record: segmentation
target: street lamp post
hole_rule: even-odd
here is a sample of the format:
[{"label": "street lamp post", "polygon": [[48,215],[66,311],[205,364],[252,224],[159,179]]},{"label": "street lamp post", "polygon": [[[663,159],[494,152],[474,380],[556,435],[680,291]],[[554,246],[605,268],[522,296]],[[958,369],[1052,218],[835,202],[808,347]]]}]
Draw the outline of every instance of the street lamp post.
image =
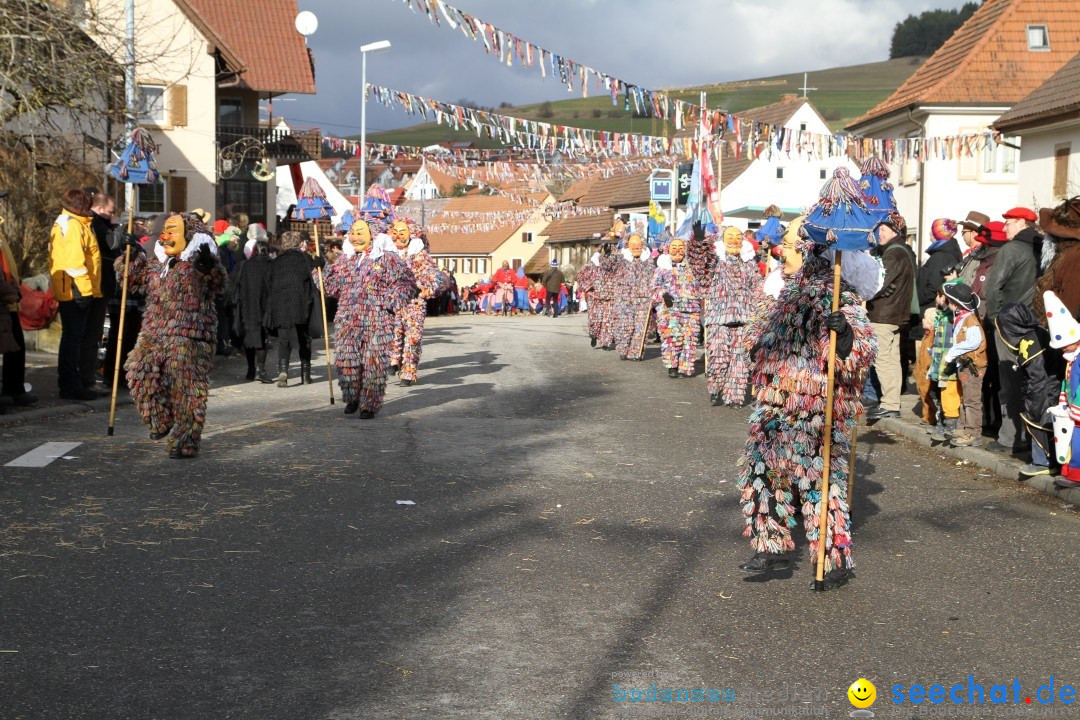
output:
[{"label": "street lamp post", "polygon": [[364,45],[360,49],[362,56],[362,98],[361,121],[361,151],[360,174],[361,197],[366,194],[366,100],[367,94],[366,71],[366,59],[369,52],[375,53],[390,50],[391,44],[387,39]]}]

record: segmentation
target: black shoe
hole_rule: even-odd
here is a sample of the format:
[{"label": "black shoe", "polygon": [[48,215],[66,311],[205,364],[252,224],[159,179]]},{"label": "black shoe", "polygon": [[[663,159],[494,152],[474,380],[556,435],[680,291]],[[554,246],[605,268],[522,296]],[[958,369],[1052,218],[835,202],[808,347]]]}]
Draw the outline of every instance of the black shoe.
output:
[{"label": "black shoe", "polygon": [[992,440],[983,447],[986,449],[995,452],[1003,453],[1008,454],[1012,454],[1012,450],[1009,448],[1003,445],[996,440]]},{"label": "black shoe", "polygon": [[710,396],[710,404],[713,406],[719,406],[722,404],[721,397],[719,393],[715,393]]},{"label": "black shoe", "polygon": [[679,374],[677,369],[673,368],[669,368],[671,369],[668,369],[668,374],[669,378],[676,379],[678,379]]},{"label": "black shoe", "polygon": [[738,567],[745,572],[766,572],[784,570],[790,567],[790,559],[780,554],[775,554],[759,552],[743,563]]},{"label": "black shoe", "polygon": [[193,459],[197,456],[197,451],[193,450],[187,453],[184,452],[176,448],[174,448],[168,451],[168,456],[173,459]]},{"label": "black shoe", "polygon": [[400,370],[400,366],[396,365],[391,365],[390,368],[390,374],[392,375],[396,375]]},{"label": "black shoe", "polygon": [[[825,574],[823,581],[824,585],[824,590],[831,590],[839,588],[846,584],[855,577],[854,570],[842,568],[838,568]],[[812,583],[811,590],[818,590],[816,578]]]},{"label": "black shoe", "polygon": [[279,372],[276,384],[278,388],[288,388],[288,381],[289,361],[278,361]]},{"label": "black shoe", "polygon": [[878,420],[888,418],[900,418],[900,412],[895,410],[884,410],[879,407],[868,412],[867,415],[867,420]]},{"label": "black shoe", "polygon": [[362,419],[371,419],[374,417],[374,413],[369,410],[361,410],[358,416]]},{"label": "black shoe", "polygon": [[71,392],[61,392],[59,396],[60,398],[70,400],[75,400],[84,402],[99,399],[100,396],[96,392],[81,388],[79,390]]},{"label": "black shoe", "polygon": [[595,337],[591,337],[590,340],[590,346],[594,348],[595,348],[597,344],[597,340]]},{"label": "black shoe", "polygon": [[12,395],[10,399],[15,405],[24,407],[38,403],[38,398],[37,396],[27,392]]},{"label": "black shoe", "polygon": [[256,371],[254,367],[249,367],[244,378],[248,381],[254,381],[256,378]]},{"label": "black shoe", "polygon": [[311,373],[311,362],[301,360],[301,374],[302,384],[313,384]]},{"label": "black shoe", "polygon": [[354,413],[358,410],[359,406],[359,402],[347,403],[344,409],[344,414],[349,415]]},{"label": "black shoe", "polygon": [[401,382],[402,386],[407,386],[405,387],[411,386],[415,384],[415,381],[410,379],[406,379]]},{"label": "black shoe", "polygon": [[622,354],[620,354],[619,357],[620,360],[625,361],[627,360],[627,356]]}]

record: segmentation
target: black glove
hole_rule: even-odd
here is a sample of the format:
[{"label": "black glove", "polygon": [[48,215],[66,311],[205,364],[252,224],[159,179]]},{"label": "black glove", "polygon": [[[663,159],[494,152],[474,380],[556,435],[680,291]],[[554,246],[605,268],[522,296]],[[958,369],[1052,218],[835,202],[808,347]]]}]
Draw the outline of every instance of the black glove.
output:
[{"label": "black glove", "polygon": [[836,355],[841,361],[845,360],[850,354],[853,348],[854,336],[853,330],[841,311],[836,311],[826,316],[824,323],[825,327],[836,332],[837,336],[836,347]]},{"label": "black glove", "polygon": [[697,241],[703,241],[706,237],[705,229],[700,221],[693,223],[692,229],[693,235],[693,239]]},{"label": "black glove", "polygon": [[209,246],[204,244],[200,246],[194,263],[196,270],[206,275],[211,272],[216,262],[216,259]]},{"label": "black glove", "polygon": [[139,252],[145,252],[144,248],[139,241],[139,237],[133,234],[125,234],[119,249],[131,248],[132,253]]},{"label": "black glove", "polygon": [[319,269],[323,269],[326,265],[326,261],[323,257],[317,256],[313,258],[313,266]]},{"label": "black glove", "polygon": [[668,308],[672,307],[674,303],[674,298],[668,293],[664,293],[662,297],[664,305]]}]

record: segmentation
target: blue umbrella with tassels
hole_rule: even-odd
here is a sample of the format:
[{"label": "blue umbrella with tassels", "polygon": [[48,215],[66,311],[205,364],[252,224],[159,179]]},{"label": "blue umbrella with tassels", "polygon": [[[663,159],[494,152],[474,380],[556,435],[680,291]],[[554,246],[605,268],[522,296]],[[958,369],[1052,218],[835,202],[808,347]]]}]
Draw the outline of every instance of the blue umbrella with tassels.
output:
[{"label": "blue umbrella with tassels", "polygon": [[[127,145],[117,160],[108,167],[107,173],[118,181],[129,184],[157,184],[161,182],[155,163],[154,156],[158,149],[149,132],[142,128],[134,128]],[[125,244],[124,265],[119,323],[117,335],[117,357],[123,357],[121,352],[125,323],[131,246]],[[115,415],[120,362],[115,362],[107,436],[114,436]],[[128,202],[128,220],[127,233],[130,237],[133,230],[133,216],[134,202]]]},{"label": "blue umbrella with tassels", "polygon": [[[316,258],[321,256],[318,233],[318,220],[331,218],[335,213],[334,209],[331,204],[326,198],[325,193],[314,177],[309,177],[304,182],[299,193],[293,216],[300,220],[313,222],[313,237],[315,245]],[[327,375],[330,393],[330,404],[334,405],[335,401],[330,360],[330,354],[323,273],[321,267],[317,269],[318,275],[322,315],[323,335],[327,366]]]}]

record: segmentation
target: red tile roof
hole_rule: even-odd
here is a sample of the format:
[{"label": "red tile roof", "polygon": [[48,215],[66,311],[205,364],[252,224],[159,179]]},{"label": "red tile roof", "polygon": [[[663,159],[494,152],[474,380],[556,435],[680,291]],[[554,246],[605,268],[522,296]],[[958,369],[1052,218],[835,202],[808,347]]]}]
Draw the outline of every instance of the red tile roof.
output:
[{"label": "red tile roof", "polygon": [[1051,121],[1080,117],[1080,53],[1079,53],[1048,80],[1037,88],[998,119],[994,124],[995,128],[1006,133]]},{"label": "red tile roof", "polygon": [[276,93],[290,92],[312,94],[316,91],[313,65],[304,38],[296,31],[294,23],[298,8],[296,0],[176,0],[177,5],[217,48],[239,74],[242,87],[261,92]]},{"label": "red tile roof", "polygon": [[[1080,50],[1080,6],[1073,0],[988,0],[891,96],[847,127],[853,129],[916,104],[950,103],[965,104],[1011,104],[1020,100],[1051,76]],[[1027,25],[1047,25],[1051,47],[1048,51],[1033,51],[1028,48]]]},{"label": "red tile roof", "polygon": [[647,205],[650,198],[649,184],[648,180],[650,172],[644,171],[628,175],[620,175],[601,179],[589,186],[585,192],[578,200],[579,205],[617,208]]}]

